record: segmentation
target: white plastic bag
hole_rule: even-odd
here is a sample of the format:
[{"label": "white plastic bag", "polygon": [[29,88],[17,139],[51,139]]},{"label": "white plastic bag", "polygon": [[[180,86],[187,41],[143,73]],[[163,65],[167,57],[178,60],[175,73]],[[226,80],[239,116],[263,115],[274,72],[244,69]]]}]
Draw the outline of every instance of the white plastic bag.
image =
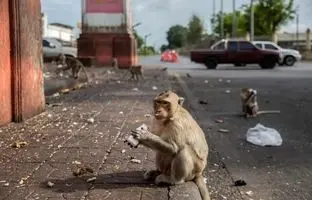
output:
[{"label": "white plastic bag", "polygon": [[280,133],[275,129],[266,127],[258,123],[255,127],[251,128],[248,129],[246,136],[247,141],[253,144],[260,146],[281,146],[282,144],[282,139]]}]

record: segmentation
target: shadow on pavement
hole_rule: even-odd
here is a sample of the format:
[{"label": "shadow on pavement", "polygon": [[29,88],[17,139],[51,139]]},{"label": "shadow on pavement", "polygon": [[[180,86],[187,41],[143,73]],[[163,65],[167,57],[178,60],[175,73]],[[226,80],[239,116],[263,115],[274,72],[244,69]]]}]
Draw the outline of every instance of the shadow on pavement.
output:
[{"label": "shadow on pavement", "polygon": [[92,188],[108,189],[125,188],[132,187],[137,186],[135,187],[158,188],[164,188],[169,187],[164,185],[162,186],[157,186],[150,181],[145,181],[143,178],[144,171],[131,171],[127,172],[124,172],[98,175],[95,181],[88,183],[87,180],[96,176],[87,176],[75,177],[63,180],[59,179],[51,179],[40,183],[41,188],[52,190],[48,185],[49,181],[53,183],[52,191],[59,193],[70,193],[74,192],[78,190],[84,190],[93,186]]}]

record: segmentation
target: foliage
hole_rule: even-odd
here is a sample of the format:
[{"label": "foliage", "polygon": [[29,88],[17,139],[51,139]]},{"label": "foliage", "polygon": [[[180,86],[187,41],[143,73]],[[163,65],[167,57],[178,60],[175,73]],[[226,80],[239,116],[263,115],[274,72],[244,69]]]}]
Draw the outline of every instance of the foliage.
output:
[{"label": "foliage", "polygon": [[204,32],[204,26],[202,21],[198,16],[193,14],[188,24],[187,43],[189,44],[193,44],[198,42],[202,40],[202,36]]},{"label": "foliage", "polygon": [[175,48],[179,48],[183,47],[186,43],[187,32],[187,28],[181,25],[172,25],[167,32],[167,35],[168,47],[173,49]]},{"label": "foliage", "polygon": [[[295,15],[294,4],[294,0],[289,0],[287,4],[284,0],[259,0],[257,4],[254,5],[254,19],[255,35],[271,35],[275,33],[281,26],[286,24],[290,21],[294,19]],[[245,28],[249,33],[250,28],[249,23],[250,25],[250,17],[251,9],[250,5],[244,5],[245,19]]]},{"label": "foliage", "polygon": [[143,46],[144,42],[144,39],[138,34],[136,30],[133,30],[133,33],[135,38],[137,42],[137,48],[139,49]]},{"label": "foliage", "polygon": [[[236,11],[236,36],[242,36],[246,35],[246,19],[243,13],[239,11]],[[233,33],[232,30],[233,13],[223,13],[224,31],[224,35],[228,35],[232,36]],[[219,34],[220,36],[221,34],[221,12],[217,14],[216,17],[211,19],[211,23],[215,22],[216,26],[214,28],[214,32]]]},{"label": "foliage", "polygon": [[145,56],[150,55],[155,55],[157,53],[154,47],[152,46],[146,46],[148,47],[143,47],[140,49],[139,50],[138,54],[141,55],[147,55]]},{"label": "foliage", "polygon": [[[294,0],[289,0],[288,3],[284,0],[258,0],[258,2],[254,4],[254,35],[273,35],[281,26],[286,24],[290,21],[294,19],[295,12],[294,8]],[[243,11],[237,11],[236,17],[237,27],[237,36],[242,36],[249,32],[250,32],[250,18],[251,8],[249,4],[247,4],[242,6]],[[232,35],[232,25],[233,13],[224,13],[224,34]],[[215,22],[215,26],[214,33],[221,33],[221,12],[216,17],[211,19],[211,23]]]},{"label": "foliage", "polygon": [[160,48],[160,51],[163,52],[168,49],[169,49],[169,46],[166,44],[162,44]]}]

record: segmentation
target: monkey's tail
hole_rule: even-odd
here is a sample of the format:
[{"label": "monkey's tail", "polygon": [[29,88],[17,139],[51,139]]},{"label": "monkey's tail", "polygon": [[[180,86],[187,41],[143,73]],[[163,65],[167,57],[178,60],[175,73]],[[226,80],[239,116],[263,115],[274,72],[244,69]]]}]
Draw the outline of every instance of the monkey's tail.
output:
[{"label": "monkey's tail", "polygon": [[205,183],[204,178],[201,174],[200,176],[195,177],[194,181],[198,188],[202,198],[202,200],[210,200],[210,195],[207,187]]},{"label": "monkey's tail", "polygon": [[258,111],[257,114],[278,114],[282,112],[279,110],[261,110],[263,111]]}]

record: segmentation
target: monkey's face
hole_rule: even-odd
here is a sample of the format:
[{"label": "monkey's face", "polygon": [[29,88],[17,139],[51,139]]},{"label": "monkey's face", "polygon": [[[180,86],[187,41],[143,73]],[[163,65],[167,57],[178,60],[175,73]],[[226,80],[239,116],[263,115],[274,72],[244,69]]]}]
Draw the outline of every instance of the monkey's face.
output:
[{"label": "monkey's face", "polygon": [[240,96],[243,100],[247,99],[250,94],[251,93],[249,88],[243,88],[241,91]]},{"label": "monkey's face", "polygon": [[163,100],[155,100],[154,103],[154,115],[157,120],[167,120],[169,118],[170,112],[170,102]]}]

